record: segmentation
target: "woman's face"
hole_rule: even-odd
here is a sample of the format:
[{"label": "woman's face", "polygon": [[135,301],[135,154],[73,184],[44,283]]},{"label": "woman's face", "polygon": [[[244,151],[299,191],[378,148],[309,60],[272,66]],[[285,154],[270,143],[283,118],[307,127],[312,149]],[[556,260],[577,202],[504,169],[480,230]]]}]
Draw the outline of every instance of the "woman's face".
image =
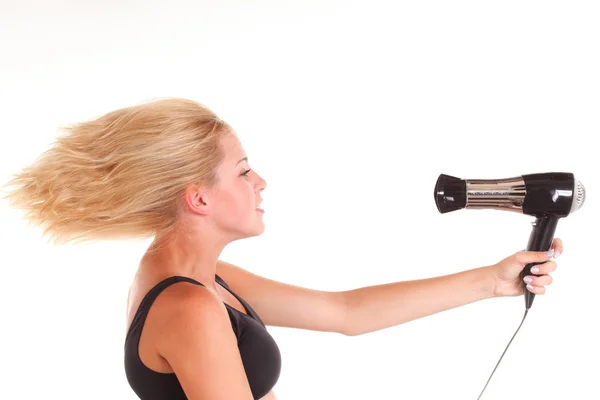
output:
[{"label": "woman's face", "polygon": [[266,182],[257,172],[250,168],[247,156],[237,136],[233,134],[222,139],[221,144],[224,150],[225,157],[218,170],[220,182],[211,192],[208,204],[212,221],[220,230],[237,238],[259,235],[264,231],[263,213],[257,209],[262,199],[260,193],[266,186]]}]

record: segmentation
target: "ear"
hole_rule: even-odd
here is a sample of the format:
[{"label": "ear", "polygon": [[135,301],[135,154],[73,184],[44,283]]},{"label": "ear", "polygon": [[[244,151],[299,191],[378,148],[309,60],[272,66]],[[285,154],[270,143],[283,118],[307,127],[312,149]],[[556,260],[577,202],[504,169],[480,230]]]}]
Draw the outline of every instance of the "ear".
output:
[{"label": "ear", "polygon": [[201,215],[208,215],[208,201],[209,195],[208,191],[203,189],[196,185],[191,185],[186,188],[184,195],[184,201],[187,206],[188,210],[194,213]]}]

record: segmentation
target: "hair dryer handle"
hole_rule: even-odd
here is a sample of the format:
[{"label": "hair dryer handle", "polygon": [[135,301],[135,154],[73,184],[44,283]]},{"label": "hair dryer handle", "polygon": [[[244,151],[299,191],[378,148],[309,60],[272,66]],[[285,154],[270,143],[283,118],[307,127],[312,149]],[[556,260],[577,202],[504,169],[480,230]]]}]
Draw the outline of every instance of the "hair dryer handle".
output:
[{"label": "hair dryer handle", "polygon": [[[527,251],[548,251],[551,247],[559,218],[555,216],[544,216],[540,217],[537,217],[533,223],[533,227],[530,236]],[[533,263],[527,264],[521,273],[521,281],[524,289],[526,310],[530,308],[536,295],[526,288],[526,284],[523,280],[524,276],[531,275],[531,268],[536,265],[543,264],[542,262]],[[539,277],[541,275],[532,274]]]}]

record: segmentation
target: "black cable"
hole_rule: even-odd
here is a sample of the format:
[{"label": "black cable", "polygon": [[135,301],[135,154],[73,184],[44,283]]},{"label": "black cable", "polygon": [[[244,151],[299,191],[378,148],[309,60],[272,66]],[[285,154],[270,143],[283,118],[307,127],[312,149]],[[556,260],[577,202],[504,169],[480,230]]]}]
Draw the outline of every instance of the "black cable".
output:
[{"label": "black cable", "polygon": [[507,350],[517,333],[521,327],[529,310],[530,309],[525,309],[525,314],[522,321],[517,330],[511,339],[499,360],[491,375],[481,393],[478,398],[478,400],[480,399],[489,383],[491,379],[499,364]]}]

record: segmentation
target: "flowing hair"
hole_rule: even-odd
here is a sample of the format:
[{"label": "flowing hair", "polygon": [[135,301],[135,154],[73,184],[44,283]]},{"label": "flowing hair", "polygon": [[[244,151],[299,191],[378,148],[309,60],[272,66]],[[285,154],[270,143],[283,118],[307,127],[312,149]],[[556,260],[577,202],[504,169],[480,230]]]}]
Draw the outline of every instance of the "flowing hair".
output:
[{"label": "flowing hair", "polygon": [[218,183],[217,169],[224,157],[220,142],[226,135],[235,134],[228,124],[206,107],[191,100],[176,98],[166,98],[118,109],[94,119],[63,127],[64,133],[58,136],[50,149],[41,154],[33,163],[16,174],[2,187],[11,188],[3,198],[13,207],[25,211],[24,218],[43,229],[42,236],[47,236],[53,244],[78,243],[94,240],[133,239],[166,236],[176,226],[186,186],[194,183],[209,189]]}]

